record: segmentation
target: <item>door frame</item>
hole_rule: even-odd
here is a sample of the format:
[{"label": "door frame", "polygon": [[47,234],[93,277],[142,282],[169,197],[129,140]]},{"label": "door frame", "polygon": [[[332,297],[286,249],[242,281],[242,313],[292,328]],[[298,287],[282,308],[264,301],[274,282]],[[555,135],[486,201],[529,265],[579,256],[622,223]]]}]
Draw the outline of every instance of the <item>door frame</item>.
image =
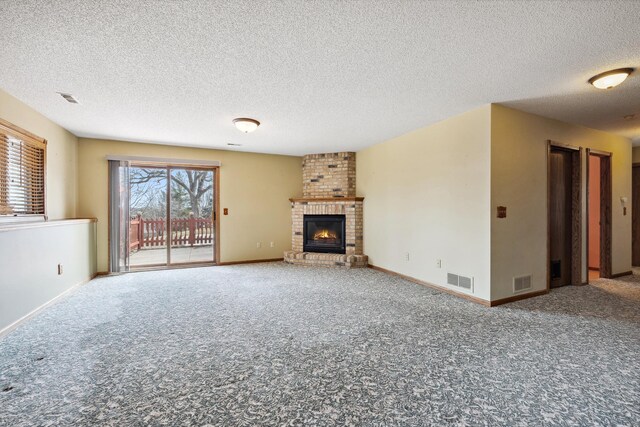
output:
[{"label": "door frame", "polygon": [[[612,153],[588,148],[586,150],[587,159],[586,164],[586,194],[588,199],[590,190],[589,185],[590,177],[589,173],[590,161],[591,156],[599,157],[601,162],[600,167],[600,274],[600,278],[611,278],[612,274]],[[589,253],[589,206],[587,201],[586,210],[586,257],[587,261],[586,266],[587,283],[589,283],[588,267]]]},{"label": "door frame", "polygon": [[[216,265],[220,264],[220,166],[205,166],[197,164],[168,162],[141,160],[132,160],[130,166],[144,166],[165,168],[169,172],[171,168],[180,168],[196,170],[209,170],[213,172],[214,207],[212,211],[214,236],[213,244],[214,244],[213,260],[209,261],[198,261],[186,263],[171,264],[169,250],[170,241],[168,241],[167,250],[167,262],[163,264],[154,264],[142,266],[129,271],[129,272],[183,268]],[[110,250],[112,242],[110,238],[112,225],[110,216],[109,214],[108,227],[108,250],[107,265],[110,265],[111,252]],[[111,179],[108,179],[108,204],[110,213],[111,199]],[[167,221],[167,236],[170,236],[170,221]],[[167,192],[167,199],[171,198],[169,192]],[[169,186],[170,182],[170,175],[167,179]],[[167,203],[167,209],[169,209],[169,203]]]},{"label": "door frame", "polygon": [[582,186],[582,147],[578,147],[549,140],[547,142],[547,195],[546,199],[547,209],[547,259],[546,263],[547,283],[547,291],[551,290],[551,270],[550,266],[551,258],[551,205],[550,201],[551,195],[551,153],[553,149],[564,150],[572,154],[572,187],[571,192],[572,202],[571,217],[572,215],[571,228],[571,276],[570,285],[582,285],[582,194],[581,190]]},{"label": "door frame", "polygon": [[633,177],[635,168],[640,168],[640,162],[633,162],[632,165],[632,178],[631,201],[630,206],[626,207],[631,209],[632,235],[632,266],[634,266],[634,253],[640,251],[640,247],[636,243],[637,239],[633,239],[634,234],[640,232],[640,214],[640,210],[634,209],[634,204],[637,204],[638,202],[634,196],[635,190],[633,183],[634,181]]}]

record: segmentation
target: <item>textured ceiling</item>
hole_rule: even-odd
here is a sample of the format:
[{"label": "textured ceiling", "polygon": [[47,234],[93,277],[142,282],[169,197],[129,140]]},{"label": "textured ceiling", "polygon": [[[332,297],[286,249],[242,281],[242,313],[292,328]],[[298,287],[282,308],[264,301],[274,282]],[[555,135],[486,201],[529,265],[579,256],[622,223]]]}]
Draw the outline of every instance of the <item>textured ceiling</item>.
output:
[{"label": "textured ceiling", "polygon": [[[595,90],[585,81],[598,72],[623,66],[640,67],[640,1],[481,2],[375,0],[359,1],[277,1],[253,0],[217,1],[103,0],[67,1],[0,0],[0,62],[0,87],[79,136],[208,147],[227,148],[227,143],[243,144],[242,151],[293,154],[359,149],[488,103],[500,103],[534,113],[625,135],[640,143],[640,72],[636,72],[620,87],[606,91]],[[230,120],[241,115],[255,118],[264,123],[255,133],[243,135],[234,128]],[[56,92],[75,94],[82,105],[67,104]],[[623,116],[636,113],[636,119],[624,120]]]}]

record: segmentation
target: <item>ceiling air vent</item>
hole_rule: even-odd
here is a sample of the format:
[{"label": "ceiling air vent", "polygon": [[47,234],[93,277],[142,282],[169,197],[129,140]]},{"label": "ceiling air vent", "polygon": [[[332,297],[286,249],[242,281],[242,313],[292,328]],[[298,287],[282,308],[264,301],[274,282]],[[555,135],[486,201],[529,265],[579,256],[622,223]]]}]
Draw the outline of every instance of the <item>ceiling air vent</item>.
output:
[{"label": "ceiling air vent", "polygon": [[514,277],[513,280],[513,292],[516,293],[531,289],[532,276],[530,275],[526,275],[528,276]]},{"label": "ceiling air vent", "polygon": [[58,92],[59,95],[64,98],[67,102],[75,104],[79,104],[79,101],[72,95],[71,94]]},{"label": "ceiling air vent", "polygon": [[464,289],[468,291],[473,292],[473,278],[459,275],[451,273],[447,273],[447,284],[458,287]]}]

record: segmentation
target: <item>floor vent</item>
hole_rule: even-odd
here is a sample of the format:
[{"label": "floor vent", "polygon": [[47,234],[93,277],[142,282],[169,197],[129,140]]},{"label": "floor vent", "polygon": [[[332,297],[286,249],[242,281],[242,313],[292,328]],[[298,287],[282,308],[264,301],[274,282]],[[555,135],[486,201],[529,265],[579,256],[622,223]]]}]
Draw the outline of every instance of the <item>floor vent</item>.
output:
[{"label": "floor vent", "polygon": [[447,284],[455,286],[464,289],[468,291],[473,292],[473,278],[459,275],[451,273],[447,273]]},{"label": "floor vent", "polygon": [[528,276],[514,277],[513,280],[513,292],[516,293],[531,289],[531,275],[526,275]]}]

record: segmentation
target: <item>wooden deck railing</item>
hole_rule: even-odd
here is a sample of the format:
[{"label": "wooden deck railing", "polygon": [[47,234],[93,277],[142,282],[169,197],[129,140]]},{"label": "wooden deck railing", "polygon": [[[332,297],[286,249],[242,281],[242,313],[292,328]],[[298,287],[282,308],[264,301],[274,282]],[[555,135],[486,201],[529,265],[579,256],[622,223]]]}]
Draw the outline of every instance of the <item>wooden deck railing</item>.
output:
[{"label": "wooden deck railing", "polygon": [[[175,218],[171,220],[171,237],[170,241],[172,246],[191,246],[212,244],[214,235],[213,224],[211,218],[196,218],[192,216],[186,218]],[[132,218],[130,222],[130,250],[138,250],[148,247],[166,246],[167,222],[165,218],[153,219],[143,218],[139,215]]]}]

